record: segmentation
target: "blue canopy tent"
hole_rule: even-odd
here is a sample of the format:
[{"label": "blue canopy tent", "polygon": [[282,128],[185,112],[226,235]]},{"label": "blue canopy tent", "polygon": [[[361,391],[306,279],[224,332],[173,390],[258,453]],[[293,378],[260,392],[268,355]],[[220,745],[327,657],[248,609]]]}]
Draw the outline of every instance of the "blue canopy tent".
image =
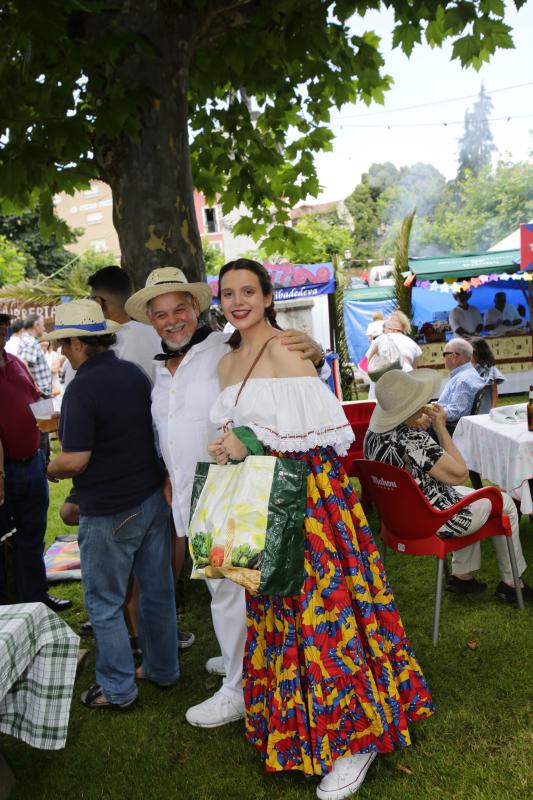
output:
[{"label": "blue canopy tent", "polygon": [[344,293],[344,321],[346,338],[350,357],[353,363],[358,364],[368,350],[369,344],[366,334],[367,325],[372,321],[372,313],[379,310],[383,312],[385,318],[395,307],[393,286],[350,289]]},{"label": "blue canopy tent", "polygon": [[[410,270],[425,286],[416,285],[412,287],[413,324],[418,327],[427,322],[448,319],[449,311],[457,305],[450,285],[448,292],[441,291],[442,285],[436,283],[444,278],[452,278],[460,283],[462,279],[474,276],[516,272],[518,251],[513,250],[495,254],[478,254],[427,259],[409,259]],[[366,329],[374,311],[381,310],[386,317],[394,308],[394,287],[375,287],[347,290],[344,295],[344,315],[347,344],[352,361],[357,364],[365,354],[369,345],[366,335]],[[471,304],[479,308],[482,314],[494,305],[494,295],[500,291],[505,291],[508,303],[515,305],[522,304],[526,309],[526,317],[529,321],[530,312],[527,299],[527,283],[508,277],[483,283],[477,287],[471,286],[472,295]]]}]

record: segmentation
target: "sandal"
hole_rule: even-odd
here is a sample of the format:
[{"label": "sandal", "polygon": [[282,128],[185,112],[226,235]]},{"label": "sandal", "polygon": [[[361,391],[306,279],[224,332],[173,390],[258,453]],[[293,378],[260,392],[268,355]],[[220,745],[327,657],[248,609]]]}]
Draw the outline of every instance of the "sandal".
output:
[{"label": "sandal", "polygon": [[134,703],[137,698],[136,697],[124,703],[111,703],[104,695],[102,688],[99,684],[94,684],[88,689],[80,694],[80,698],[82,703],[87,707],[93,709],[105,709],[109,708],[118,709],[127,709]]}]

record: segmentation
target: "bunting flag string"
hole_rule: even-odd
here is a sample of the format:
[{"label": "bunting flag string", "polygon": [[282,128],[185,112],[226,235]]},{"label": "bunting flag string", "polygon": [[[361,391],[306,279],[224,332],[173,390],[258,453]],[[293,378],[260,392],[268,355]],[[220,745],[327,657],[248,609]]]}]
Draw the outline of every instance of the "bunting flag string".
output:
[{"label": "bunting flag string", "polygon": [[[465,280],[458,281],[452,278],[445,279],[441,282],[436,281],[424,280],[416,281],[415,285],[420,288],[428,289],[433,292],[450,293],[456,293],[460,291],[468,291],[472,288],[476,288],[484,284],[491,282],[496,282],[502,280],[533,281],[533,273],[527,272],[519,272],[511,274],[505,273],[498,274],[482,275]],[[408,286],[413,284],[416,278],[412,273],[406,280],[404,285]]]}]

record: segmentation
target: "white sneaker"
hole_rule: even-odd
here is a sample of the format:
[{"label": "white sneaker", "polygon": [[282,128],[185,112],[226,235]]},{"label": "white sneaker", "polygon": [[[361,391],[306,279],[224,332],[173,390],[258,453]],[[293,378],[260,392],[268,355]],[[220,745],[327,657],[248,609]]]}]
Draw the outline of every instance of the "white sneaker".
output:
[{"label": "white sneaker", "polygon": [[226,677],[226,672],[223,657],[219,656],[220,657],[213,657],[208,660],[205,665],[205,668],[208,673],[223,677]]},{"label": "white sneaker", "polygon": [[244,718],[244,704],[236,704],[227,696],[217,691],[212,697],[201,703],[188,709],[185,716],[187,721],[193,726],[207,728],[214,728]]},{"label": "white sneaker", "polygon": [[373,751],[369,753],[357,754],[338,759],[334,763],[332,771],[322,779],[317,789],[317,797],[321,800],[342,800],[356,792],[363,782],[369,767],[377,754]]}]

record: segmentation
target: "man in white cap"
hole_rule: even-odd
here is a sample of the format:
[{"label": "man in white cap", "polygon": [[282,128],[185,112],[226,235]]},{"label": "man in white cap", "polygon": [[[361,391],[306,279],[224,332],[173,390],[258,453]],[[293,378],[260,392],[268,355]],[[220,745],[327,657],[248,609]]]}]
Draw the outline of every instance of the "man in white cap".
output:
[{"label": "man in white cap", "polygon": [[[181,269],[162,267],[149,274],[145,288],[131,296],[125,306],[130,317],[152,325],[161,337],[163,353],[156,357],[159,362],[155,375],[155,383],[152,393],[152,414],[157,430],[159,443],[172,489],[172,509],[177,534],[185,546],[185,536],[188,528],[192,485],[197,461],[208,461],[207,444],[219,434],[209,418],[210,410],[219,393],[217,365],[228,349],[228,334],[214,332],[200,320],[200,314],[209,308],[212,296],[210,287],[204,282],[189,283]],[[242,684],[242,661],[246,632],[245,591],[231,580],[207,580],[212,599],[211,608],[214,629],[223,657],[209,659],[206,664],[207,671],[224,676],[221,689],[205,701],[188,709],[186,719],[190,724],[200,727],[216,727],[244,717],[244,706]],[[320,365],[323,355],[320,347],[305,335],[293,331],[284,333],[285,343]]]},{"label": "man in white cap", "polygon": [[79,542],[85,601],[96,639],[96,683],[81,695],[82,703],[91,708],[127,708],[137,697],[134,662],[122,609],[131,572],[140,584],[139,637],[143,653],[143,664],[137,675],[160,685],[172,685],[179,676],[175,601],[170,559],[169,510],[162,491],[163,473],[155,447],[150,409],[150,381],[137,365],[118,358],[111,349],[119,324],[105,319],[100,306],[92,300],[78,300],[56,307],[55,330],[45,336],[46,340],[58,339],[76,374],[68,386],[63,399],[59,431],[63,451],[50,462],[48,472],[49,479],[73,478],[80,509]]}]

